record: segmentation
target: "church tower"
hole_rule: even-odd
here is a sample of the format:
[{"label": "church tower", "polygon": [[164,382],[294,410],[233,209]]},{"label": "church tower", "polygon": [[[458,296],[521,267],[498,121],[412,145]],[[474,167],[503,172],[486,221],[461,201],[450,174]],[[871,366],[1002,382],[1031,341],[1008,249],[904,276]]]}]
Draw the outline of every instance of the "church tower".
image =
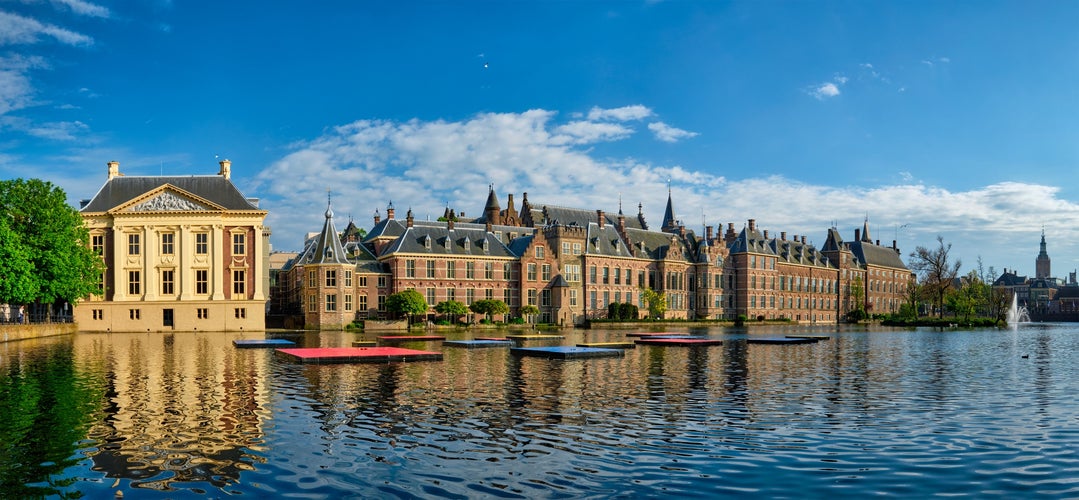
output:
[{"label": "church tower", "polygon": [[1040,250],[1036,260],[1036,271],[1035,275],[1036,279],[1048,278],[1051,277],[1051,270],[1050,266],[1051,262],[1046,250],[1046,243],[1044,229],[1043,229],[1041,237]]}]

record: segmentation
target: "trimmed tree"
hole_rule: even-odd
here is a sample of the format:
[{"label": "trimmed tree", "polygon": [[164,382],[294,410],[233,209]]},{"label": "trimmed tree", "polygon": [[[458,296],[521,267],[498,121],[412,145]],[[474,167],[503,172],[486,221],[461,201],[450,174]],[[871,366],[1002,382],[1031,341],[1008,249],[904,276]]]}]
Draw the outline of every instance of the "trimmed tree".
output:
[{"label": "trimmed tree", "polygon": [[484,314],[489,323],[491,321],[494,314],[504,314],[509,312],[509,307],[503,301],[495,299],[484,299],[482,300],[474,301],[468,308],[473,312],[479,314]]},{"label": "trimmed tree", "polygon": [[531,304],[527,304],[520,308],[520,313],[524,316],[530,316],[530,323],[535,324],[533,316],[540,313],[540,311],[537,306]]},{"label": "trimmed tree", "polygon": [[464,304],[457,301],[443,301],[436,304],[434,308],[437,313],[448,317],[452,317],[454,322],[457,322],[460,317],[466,315],[469,311],[468,307]]},{"label": "trimmed tree", "polygon": [[655,291],[650,288],[645,287],[641,289],[641,293],[648,307],[650,319],[662,319],[667,307],[665,292],[659,292]]},{"label": "trimmed tree", "polygon": [[387,296],[385,305],[388,312],[400,314],[405,314],[411,323],[412,316],[416,315],[423,314],[428,310],[428,306],[423,295],[415,290],[409,289]]}]

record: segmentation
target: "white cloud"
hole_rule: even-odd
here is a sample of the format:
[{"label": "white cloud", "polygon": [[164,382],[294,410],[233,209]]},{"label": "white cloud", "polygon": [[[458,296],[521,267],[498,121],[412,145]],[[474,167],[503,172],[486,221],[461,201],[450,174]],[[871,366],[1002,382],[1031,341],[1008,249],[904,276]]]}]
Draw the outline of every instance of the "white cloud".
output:
[{"label": "white cloud", "polygon": [[87,46],[93,43],[92,38],[57,26],[40,22],[34,19],[0,11],[0,45],[22,45],[39,43],[44,35],[65,44],[76,46]]},{"label": "white cloud", "polygon": [[94,17],[106,18],[110,17],[110,11],[105,7],[81,0],[53,0],[54,4],[62,5],[66,7],[76,14]]},{"label": "white cloud", "polygon": [[7,57],[0,57],[0,115],[29,106],[33,103],[34,90],[28,74],[30,70],[47,67],[45,61],[39,57],[27,57],[16,55]]},{"label": "white cloud", "polygon": [[45,139],[60,141],[71,141],[76,139],[78,134],[86,132],[89,128],[87,125],[79,121],[74,121],[70,122],[51,122],[28,127],[25,131],[30,135]]},{"label": "white cloud", "polygon": [[810,88],[807,92],[808,94],[820,100],[822,100],[840,95],[840,91],[837,85],[832,82],[826,82]]},{"label": "white cloud", "polygon": [[691,138],[700,134],[684,130],[670,126],[662,122],[653,122],[648,125],[648,129],[652,131],[657,139],[666,142],[673,143],[683,139]]},{"label": "white cloud", "polygon": [[589,112],[587,118],[592,121],[607,120],[628,121],[644,119],[653,115],[652,110],[642,105],[633,105],[624,107],[609,109],[604,109],[597,107],[593,107]]},{"label": "white cloud", "polygon": [[554,129],[557,135],[553,138],[555,143],[579,144],[619,140],[629,136],[633,133],[633,129],[614,123],[598,123],[590,121],[574,121],[558,127]]}]

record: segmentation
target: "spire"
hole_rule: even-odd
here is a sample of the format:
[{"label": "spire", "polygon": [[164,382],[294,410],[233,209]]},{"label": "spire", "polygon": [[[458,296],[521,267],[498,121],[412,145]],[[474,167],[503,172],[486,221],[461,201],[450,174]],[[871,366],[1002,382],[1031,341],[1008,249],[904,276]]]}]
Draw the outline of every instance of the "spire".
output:
[{"label": "spire", "polygon": [[325,218],[324,226],[315,243],[315,248],[308,263],[325,264],[331,263],[344,264],[348,263],[346,255],[333,222],[334,214],[331,207],[330,201],[328,200],[327,208],[324,214]]},{"label": "spire", "polygon": [[493,184],[489,184],[489,195],[484,210],[486,221],[496,224],[500,224],[499,215],[500,217],[500,206],[495,192],[493,188]]},{"label": "spire", "polygon": [[872,242],[870,235],[868,223],[868,215],[866,215],[865,220],[863,226],[862,235],[860,241],[865,242]]},{"label": "spire", "polygon": [[668,179],[668,198],[663,221],[661,227],[661,231],[666,232],[671,232],[677,229],[677,224],[675,220],[673,206],[672,196],[670,188],[670,182]]}]

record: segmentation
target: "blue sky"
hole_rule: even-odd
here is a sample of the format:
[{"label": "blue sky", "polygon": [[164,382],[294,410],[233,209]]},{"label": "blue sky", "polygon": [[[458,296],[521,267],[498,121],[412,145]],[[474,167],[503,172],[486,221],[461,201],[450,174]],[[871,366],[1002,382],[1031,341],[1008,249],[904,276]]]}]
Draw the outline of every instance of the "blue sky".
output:
[{"label": "blue sky", "polygon": [[1045,229],[1056,276],[1079,268],[1079,190],[1073,182],[1079,159],[1079,2],[689,2],[243,2],[0,0],[0,178],[41,177],[64,187],[73,202],[91,197],[105,180],[106,161],[117,160],[126,175],[215,174],[219,157],[232,160],[234,182],[249,196],[261,198],[277,250],[299,249],[305,232],[318,230],[330,188],[342,227],[350,215],[369,228],[372,214],[392,201],[401,213],[411,207],[418,218],[438,217],[446,206],[478,216],[491,183],[505,205],[506,194],[528,192],[532,202],[617,211],[620,197],[628,214],[643,204],[646,217],[659,226],[670,180],[677,215],[692,229],[756,220],[761,228],[803,235],[820,246],[833,224],[849,239],[868,214],[872,236],[908,252],[943,235],[969,271],[977,263],[1032,275],[1041,229]]}]

